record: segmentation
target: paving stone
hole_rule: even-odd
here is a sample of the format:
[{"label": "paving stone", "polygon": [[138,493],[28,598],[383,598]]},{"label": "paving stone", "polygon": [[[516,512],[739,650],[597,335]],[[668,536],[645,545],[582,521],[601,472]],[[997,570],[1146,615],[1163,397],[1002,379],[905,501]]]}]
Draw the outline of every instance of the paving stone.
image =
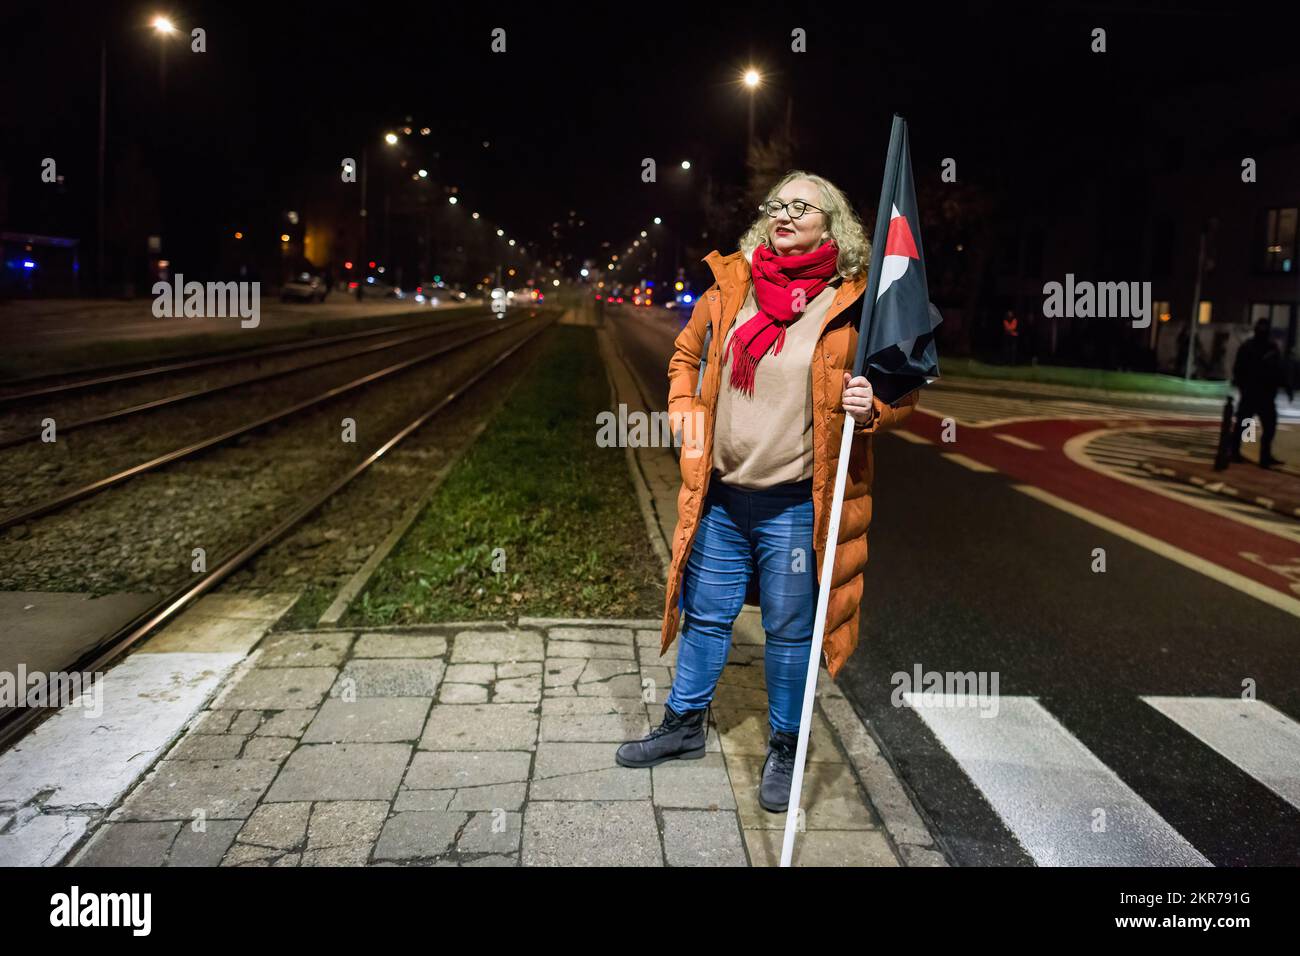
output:
[{"label": "paving stone", "polygon": [[335,847],[363,847],[367,853],[379,836],[390,806],[384,801],[338,801],[334,802],[319,802],[314,805],[308,830],[307,850],[316,850]]},{"label": "paving stone", "polygon": [[284,710],[268,717],[256,730],[257,735],[277,737],[288,737],[297,738],[301,736],[307,726],[314,717],[317,711],[313,708]]},{"label": "paving stone", "polygon": [[942,853],[935,849],[908,844],[900,844],[899,848],[906,866],[927,867],[945,867],[949,865]]},{"label": "paving stone", "polygon": [[608,743],[566,743],[544,742],[539,745],[529,797],[533,800],[647,800],[651,795],[651,778],[649,769],[624,768],[614,763],[615,746]]},{"label": "paving stone", "polygon": [[196,734],[226,734],[231,722],[237,715],[239,711],[231,710],[211,710],[200,713],[190,732]]},{"label": "paving stone", "polygon": [[182,738],[167,755],[167,759],[180,760],[200,760],[231,759],[239,756],[247,737],[227,734],[191,734]]},{"label": "paving stone", "polygon": [[279,769],[278,762],[246,757],[231,760],[201,761],[163,761],[111,816],[112,820],[191,820],[200,809],[208,820],[247,818]]},{"label": "paving stone", "polygon": [[285,759],[299,743],[295,738],[283,737],[253,736],[245,745],[242,756],[273,760],[278,762]]},{"label": "paving stone", "polygon": [[240,820],[206,820],[202,832],[195,831],[193,821],[182,826],[172,846],[167,865],[174,867],[216,867],[230,847],[242,825]]},{"label": "paving stone", "polygon": [[479,812],[473,814],[456,844],[456,849],[462,853],[485,852],[497,854],[512,854],[519,850],[521,832],[522,814],[515,812]]},{"label": "paving stone", "polygon": [[524,783],[528,782],[531,757],[527,752],[450,752],[424,751],[416,753],[403,781],[403,788],[422,790],[448,790],[508,783]]},{"label": "paving stone", "polygon": [[544,655],[543,637],[536,632],[522,631],[500,632],[484,632],[462,631],[455,636],[450,659],[452,663],[471,663],[541,661]]},{"label": "paving stone", "polygon": [[257,807],[239,832],[237,838],[240,843],[274,848],[282,850],[289,850],[301,844],[306,833],[311,805],[305,802],[292,803],[267,803]]},{"label": "paving stone", "polygon": [[390,800],[395,793],[409,759],[410,745],[394,743],[340,743],[303,745],[292,754],[276,778],[265,800],[271,802],[283,802],[329,800]]},{"label": "paving stone", "polygon": [[362,659],[354,658],[346,664],[330,692],[330,698],[347,697],[347,688],[351,687],[357,698],[376,697],[432,697],[436,695],[445,665],[440,660],[426,659]]},{"label": "paving stone", "polygon": [[399,790],[392,807],[394,812],[422,810],[430,810],[443,811],[447,810],[456,790]]},{"label": "paving stone", "polygon": [[556,627],[548,629],[547,636],[552,640],[565,640],[632,645],[634,641],[633,631],[628,628]]},{"label": "paving stone", "polygon": [[238,735],[248,735],[256,732],[262,722],[263,716],[260,710],[244,710],[237,713],[229,728],[227,733]]},{"label": "paving stone", "polygon": [[168,854],[177,833],[184,824],[179,821],[166,822],[136,822],[108,823],[100,827],[85,848],[77,857],[73,865],[80,867],[121,866],[128,867],[157,867],[165,865]]},{"label": "paving stone", "polygon": [[235,843],[228,851],[223,858],[220,865],[224,867],[249,866],[270,866],[274,860],[283,855],[284,851],[273,848]]},{"label": "paving stone", "polygon": [[371,633],[361,635],[353,651],[354,656],[360,658],[427,658],[442,657],[447,652],[447,639],[439,635],[424,635]]},{"label": "paving stone", "polygon": [[[766,757],[770,726],[766,709],[761,711],[731,709],[715,704],[712,710],[714,719],[722,739],[722,749],[729,756],[749,756]],[[808,762],[831,762],[842,763],[844,759],[834,742],[831,730],[820,713],[814,712],[807,757]]]},{"label": "paving stone", "polygon": [[575,686],[571,685],[563,685],[565,686],[548,687],[544,689],[544,698],[574,697],[578,696]]},{"label": "paving stone", "polygon": [[543,666],[541,661],[520,661],[522,662],[502,663],[497,665],[497,678],[502,679],[508,679],[531,676],[541,675]]},{"label": "paving stone", "polygon": [[524,812],[521,861],[524,866],[659,866],[663,864],[659,835],[652,805],[646,801],[561,802],[531,801]]},{"label": "paving stone", "polygon": [[452,811],[491,811],[500,809],[514,811],[521,809],[524,802],[527,784],[523,783],[515,783],[466,788],[457,790],[448,808]]},{"label": "paving stone", "polygon": [[352,636],[348,634],[324,634],[308,632],[273,634],[262,643],[256,666],[261,667],[292,667],[337,666],[343,662],[352,643]]},{"label": "paving stone", "polygon": [[718,684],[712,705],[717,709],[731,711],[740,711],[744,710],[761,711],[766,716],[770,700],[765,689],[754,688],[733,684]]},{"label": "paving stone", "polygon": [[367,864],[371,846],[349,846],[327,847],[319,849],[308,849],[303,852],[300,864],[303,867],[361,867]]},{"label": "paving stone", "polygon": [[533,750],[537,738],[538,716],[530,704],[493,703],[472,705],[437,704],[432,708],[420,745],[421,749],[442,751],[453,750],[470,751]]},{"label": "paving stone", "polygon": [[744,842],[735,813],[728,811],[690,810],[670,810],[663,811],[663,837],[665,857],[669,866],[748,866]]},{"label": "paving stone", "polygon": [[[496,667],[492,664],[452,664],[447,667],[444,681],[448,683],[467,684],[491,684],[496,678]],[[502,667],[517,666],[513,665],[503,664]]]},{"label": "paving stone", "polygon": [[486,703],[488,699],[488,688],[482,685],[474,684],[461,684],[443,683],[439,699],[440,703],[457,704]]},{"label": "paving stone", "polygon": [[641,679],[638,674],[629,674],[615,677],[602,681],[580,682],[576,685],[578,696],[599,697],[609,697],[640,700],[642,695]]},{"label": "paving stone", "polygon": [[430,811],[412,811],[395,814],[387,820],[373,853],[374,859],[403,859],[436,857],[446,852],[451,848],[457,834],[469,818],[465,813]]},{"label": "paving stone", "polygon": [[499,679],[496,683],[493,690],[493,702],[522,702],[535,703],[541,700],[542,692],[541,674],[537,675],[506,679]]},{"label": "paving stone", "polygon": [[584,658],[549,658],[545,663],[545,686],[549,688],[575,684],[581,675],[588,661]]},{"label": "paving stone", "polygon": [[[851,771],[846,764],[814,763],[810,761],[806,766],[801,803],[805,813],[805,825],[809,832],[816,830],[851,830],[876,828],[877,824]],[[750,757],[733,757],[728,754],[727,761],[742,826],[747,829],[784,829],[785,813],[769,813],[758,804],[757,793],[764,758]]]},{"label": "paving stone", "polygon": [[[719,688],[728,687],[743,687],[761,691],[765,694],[767,689],[765,669],[761,662],[757,664],[740,665],[733,663],[728,664],[724,669],[719,681]],[[767,707],[765,702],[762,706]]]},{"label": "paving stone", "polygon": [[643,715],[646,709],[641,702],[622,698],[570,698],[543,701],[541,711],[544,716],[571,716],[601,714]]},{"label": "paving stone", "polygon": [[271,863],[271,865],[276,868],[289,867],[295,867],[299,865],[301,857],[301,853],[288,853]]},{"label": "paving stone", "polygon": [[672,681],[672,674],[668,667],[653,665],[640,667],[639,672],[642,682],[642,688],[646,689],[646,679],[653,681],[652,689],[654,693],[653,701],[660,702],[666,699],[671,689]]},{"label": "paving stone", "polygon": [[689,808],[712,810],[733,810],[736,806],[730,779],[722,755],[706,753],[703,758],[692,760],[673,760],[652,768],[653,800],[658,807]]},{"label": "paving stone", "polygon": [[[898,866],[898,862],[882,832],[873,830],[845,831],[810,829],[796,835],[792,864],[796,866],[837,867]],[[784,833],[783,821],[780,829],[745,829],[743,833],[752,864],[756,866],[779,866]]]},{"label": "paving stone", "polygon": [[[255,668],[249,670],[219,696],[218,702],[224,707],[258,710],[279,710],[317,707],[333,683],[337,672],[331,667],[291,668]],[[245,715],[241,715],[231,726],[230,732],[247,734],[256,729],[256,722],[251,728],[241,723]]]},{"label": "paving stone", "polygon": [[335,698],[326,701],[302,737],[302,743],[343,742],[361,742],[376,743],[414,740],[419,737],[431,702],[427,698],[411,697],[361,697],[351,702]]},{"label": "paving stone", "polygon": [[466,867],[514,867],[518,866],[518,858],[514,855],[491,855],[478,858],[460,864]]},{"label": "paving stone", "polygon": [[553,659],[564,658],[634,660],[636,656],[631,645],[601,643],[589,641],[572,641],[550,640],[547,644],[547,659],[548,665]]},{"label": "paving stone", "polygon": [[667,651],[661,654],[657,645],[653,647],[637,647],[637,660],[643,666],[667,666],[676,667],[678,643],[674,643]]}]

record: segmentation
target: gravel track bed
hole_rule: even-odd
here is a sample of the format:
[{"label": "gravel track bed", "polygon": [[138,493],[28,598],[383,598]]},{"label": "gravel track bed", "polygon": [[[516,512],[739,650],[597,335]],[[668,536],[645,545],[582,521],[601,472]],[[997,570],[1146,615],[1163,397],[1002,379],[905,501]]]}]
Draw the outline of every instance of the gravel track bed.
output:
[{"label": "gravel track bed", "polygon": [[[168,373],[144,379],[22,401],[0,407],[0,440],[40,429],[43,418],[52,417],[58,423],[75,421],[195,389],[212,387],[261,373],[290,369],[307,361],[343,355],[363,346],[410,333],[394,331],[381,335],[311,349],[309,340],[301,341],[303,348],[260,358],[250,356],[217,366]],[[468,317],[463,311],[428,316],[427,327],[464,322]],[[403,316],[400,321],[389,319],[374,322],[375,328],[397,325],[414,324],[411,316]],[[180,356],[176,360],[159,361],[158,365],[185,360]]]},{"label": "gravel track bed", "polygon": [[[208,567],[261,533],[306,494],[327,484],[506,347],[515,337],[506,332],[398,374],[188,460],[177,462],[22,526],[0,531],[0,591],[167,592],[192,579],[192,548],[204,548]],[[344,416],[357,421],[357,443],[342,442],[340,422]],[[348,531],[347,550],[376,543]],[[429,424],[422,440],[436,447],[439,421]],[[371,498],[381,499],[389,494],[385,489]]]},{"label": "gravel track bed", "polygon": [[61,493],[245,423],[349,381],[487,328],[477,324],[447,331],[448,339],[434,337],[292,374],[271,381],[254,383],[204,398],[69,432],[53,443],[33,442],[0,451],[0,516],[41,503]]},{"label": "gravel track bed", "polygon": [[405,440],[285,538],[256,557],[222,584],[222,590],[262,593],[300,588],[306,592],[297,618],[292,611],[281,624],[294,627],[314,626],[322,611],[424,493],[436,472],[460,456],[473,443],[478,425],[494,416],[509,395],[511,386],[527,373],[551,329],[519,351],[439,414],[437,418]]}]

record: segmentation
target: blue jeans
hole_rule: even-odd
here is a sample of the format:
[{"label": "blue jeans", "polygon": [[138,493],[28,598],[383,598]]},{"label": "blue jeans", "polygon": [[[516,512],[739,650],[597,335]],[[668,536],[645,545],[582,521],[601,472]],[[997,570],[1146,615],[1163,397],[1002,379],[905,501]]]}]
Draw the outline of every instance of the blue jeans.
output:
[{"label": "blue jeans", "polygon": [[676,713],[708,706],[728,658],[733,624],[742,608],[751,575],[758,573],[762,622],[766,634],[765,663],[770,723],[773,730],[796,734],[799,728],[817,596],[811,479],[754,491],[726,485],[714,473],[682,582],[684,621],[677,658],[676,673],[667,702]]}]

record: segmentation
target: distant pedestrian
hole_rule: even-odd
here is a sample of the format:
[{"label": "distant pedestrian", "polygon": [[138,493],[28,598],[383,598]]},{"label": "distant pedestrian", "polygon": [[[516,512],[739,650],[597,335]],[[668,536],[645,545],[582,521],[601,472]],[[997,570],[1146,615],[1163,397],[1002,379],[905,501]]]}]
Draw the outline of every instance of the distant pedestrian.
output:
[{"label": "distant pedestrian", "polygon": [[1262,317],[1255,324],[1253,337],[1242,344],[1238,349],[1234,363],[1232,381],[1240,393],[1236,427],[1233,434],[1231,461],[1241,462],[1246,460],[1240,453],[1240,445],[1247,421],[1253,417],[1258,418],[1261,430],[1259,463],[1263,468],[1284,463],[1272,456],[1271,449],[1277,423],[1275,400],[1278,388],[1284,386],[1290,400],[1294,400],[1293,386],[1285,375],[1281,351],[1271,336],[1270,321]]},{"label": "distant pedestrian", "polygon": [[1019,333],[1019,323],[1014,310],[1007,310],[1002,320],[1004,361],[1009,365],[1015,365],[1017,360],[1017,353]]},{"label": "distant pedestrian", "polygon": [[770,813],[787,810],[818,598],[819,551],[824,547],[845,413],[855,422],[823,650],[828,671],[834,678],[856,646],[871,509],[872,433],[900,423],[912,412],[916,392],[892,406],[875,396],[866,376],[850,377],[858,344],[853,316],[860,314],[870,248],[862,227],[842,191],[821,177],[791,171],[768,193],[757,219],[741,239],[739,252],[706,256],[717,282],[698,298],[689,322],[677,337],[668,369],[670,417],[682,423],[681,486],[661,638],[661,653],[675,640],[681,613],[681,642],[663,720],[646,738],[621,745],[615,759],[625,767],[652,767],[667,760],[704,758],[709,705],[728,658],[733,626],[750,591],[756,588],[766,638],[764,656],[770,733],[757,798]]}]

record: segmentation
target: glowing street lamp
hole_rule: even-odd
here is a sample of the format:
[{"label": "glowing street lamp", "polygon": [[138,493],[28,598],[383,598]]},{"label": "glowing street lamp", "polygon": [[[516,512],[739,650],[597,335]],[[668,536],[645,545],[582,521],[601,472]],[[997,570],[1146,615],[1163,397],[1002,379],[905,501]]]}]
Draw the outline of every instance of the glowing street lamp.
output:
[{"label": "glowing street lamp", "polygon": [[398,142],[398,138],[396,134],[392,132],[390,132],[384,135],[384,141],[389,145],[394,145]]},{"label": "glowing street lamp", "polygon": [[751,68],[746,70],[743,76],[743,81],[746,87],[752,90],[758,87],[761,83],[761,76],[755,69]]},{"label": "glowing street lamp", "polygon": [[164,15],[157,15],[152,20],[151,25],[155,31],[161,34],[171,34],[176,32],[176,27],[172,20]]}]

